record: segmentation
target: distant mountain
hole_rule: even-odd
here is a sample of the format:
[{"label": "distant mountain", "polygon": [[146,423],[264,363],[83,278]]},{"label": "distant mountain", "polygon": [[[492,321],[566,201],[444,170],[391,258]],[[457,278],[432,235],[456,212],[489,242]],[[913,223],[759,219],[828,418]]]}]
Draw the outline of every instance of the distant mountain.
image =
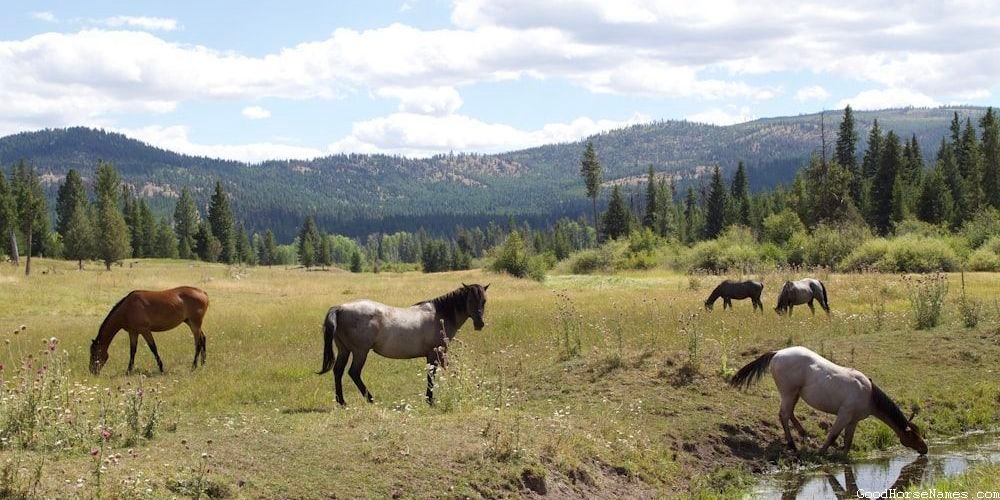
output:
[{"label": "distant mountain", "polygon": [[[114,163],[126,181],[150,199],[155,210],[166,216],[182,186],[190,188],[204,207],[215,181],[220,179],[232,197],[237,217],[253,229],[273,228],[284,241],[290,239],[306,214],[313,214],[325,229],[351,235],[423,227],[432,232],[449,232],[456,224],[473,225],[514,216],[540,224],[562,216],[584,214],[587,206],[578,172],[584,141],[550,145],[495,155],[455,154],[418,159],[381,155],[338,155],[309,160],[271,161],[253,164],[184,155],[154,147],[117,133],[79,127],[22,133],[0,138],[0,165],[8,166],[23,157],[40,169],[52,195],[68,169],[77,168],[88,181],[99,159]],[[662,121],[610,131],[590,137],[605,168],[605,178],[611,182],[643,174],[650,166],[683,182],[702,182],[707,168],[717,164],[730,173],[741,159],[746,163],[752,187],[759,189],[787,182],[821,145],[821,122],[825,121],[828,155],[832,153],[841,111],[764,119],[728,126],[717,126],[681,121]],[[951,107],[928,109],[898,109],[855,113],[862,145],[873,120],[905,137],[915,133],[926,156],[932,159],[954,113],[977,120],[986,108]]]}]

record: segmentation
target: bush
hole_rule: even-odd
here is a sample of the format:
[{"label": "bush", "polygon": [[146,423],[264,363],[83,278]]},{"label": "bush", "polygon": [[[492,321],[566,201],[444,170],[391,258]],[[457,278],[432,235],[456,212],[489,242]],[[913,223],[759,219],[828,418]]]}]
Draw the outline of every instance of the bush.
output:
[{"label": "bush", "polygon": [[513,276],[521,278],[528,277],[529,273],[529,259],[523,239],[518,231],[512,231],[498,251],[495,259],[490,267],[492,271],[507,273]]},{"label": "bush", "polygon": [[578,253],[570,257],[570,269],[573,274],[589,274],[597,272],[606,272],[614,270],[614,250],[612,245],[606,245],[595,249],[587,250]]},{"label": "bush", "polygon": [[890,240],[880,238],[866,241],[853,251],[841,262],[840,269],[847,271],[878,270],[882,272],[923,273],[937,271],[953,271],[958,269],[960,260],[953,249],[944,241],[940,239],[908,235]]},{"label": "bush", "polygon": [[1000,210],[989,208],[979,212],[962,227],[962,232],[973,248],[978,248],[989,240],[994,237],[1000,236]]},{"label": "bush", "polygon": [[904,277],[909,289],[909,297],[914,313],[914,325],[917,330],[932,328],[939,324],[943,305],[947,294],[948,286],[947,277],[941,274],[936,274],[913,277]]},{"label": "bush", "polygon": [[777,245],[786,245],[796,233],[805,232],[805,227],[796,213],[790,209],[786,209],[781,212],[772,214],[765,218],[763,222],[763,237],[765,241],[773,243]]},{"label": "bush", "polygon": [[967,269],[971,271],[990,272],[1000,272],[1000,254],[995,253],[988,248],[982,247],[971,254],[967,262]]},{"label": "bush", "polygon": [[867,227],[849,225],[834,227],[821,224],[815,228],[810,236],[804,239],[802,250],[803,264],[811,266],[823,266],[829,268],[833,268],[858,247],[864,241],[872,237]]}]

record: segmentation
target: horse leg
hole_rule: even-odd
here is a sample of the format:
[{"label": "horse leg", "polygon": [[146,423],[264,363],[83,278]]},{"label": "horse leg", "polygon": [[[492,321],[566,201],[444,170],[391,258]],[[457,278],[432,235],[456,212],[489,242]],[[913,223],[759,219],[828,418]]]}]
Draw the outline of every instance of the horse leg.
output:
[{"label": "horse leg", "polygon": [[205,361],[206,340],[201,325],[200,321],[196,321],[189,319],[185,321],[191,330],[193,337],[194,337],[195,349],[194,357],[192,365],[192,370],[198,367],[199,354],[201,358],[201,364],[204,365]]},{"label": "horse leg", "polygon": [[359,390],[369,403],[373,403],[373,396],[366,387],[361,378],[361,373],[367,357],[368,352],[367,350],[362,352],[358,351],[353,352],[353,357],[349,373],[350,376],[355,383]]},{"label": "horse leg", "polygon": [[342,379],[350,353],[350,352],[339,339],[335,337],[338,351],[333,370],[334,374],[336,399],[341,406],[345,406],[346,404],[343,393]]},{"label": "horse leg", "polygon": [[160,373],[164,372],[163,364],[158,352],[152,333],[148,331],[141,332],[141,334],[146,342],[156,361],[158,365]]},{"label": "horse leg", "polygon": [[793,451],[797,451],[797,449],[791,434],[789,427],[789,421],[794,418],[794,408],[797,403],[798,398],[798,394],[787,396],[782,393],[781,398],[779,414],[779,419],[783,429],[788,449]]},{"label": "horse leg", "polygon": [[843,451],[845,454],[849,453],[852,447],[854,435],[858,423],[857,419],[848,424],[844,431],[843,444]]},{"label": "horse leg", "polygon": [[431,354],[428,354],[426,358],[428,366],[427,371],[427,382],[426,399],[429,405],[433,405],[433,400],[434,378],[439,362],[439,360],[436,352],[432,352]]},{"label": "horse leg", "polygon": [[135,355],[136,354],[137,346],[138,334],[131,331],[129,331],[130,343],[130,355],[129,364],[127,370],[128,375],[133,371]]},{"label": "horse leg", "polygon": [[725,298],[724,301],[724,309],[732,309],[732,303],[730,298]]},{"label": "horse leg", "polygon": [[815,310],[812,298],[808,303],[808,305],[811,311],[813,316],[815,315]]},{"label": "horse leg", "polygon": [[787,307],[788,315],[789,319],[792,315],[792,314],[794,306],[790,304]]},{"label": "horse leg", "polygon": [[800,435],[801,438],[807,442],[811,440],[811,436],[807,432],[793,413],[790,418],[792,424]]},{"label": "horse leg", "polygon": [[852,418],[847,411],[841,410],[837,415],[837,417],[834,423],[829,430],[827,438],[824,444],[819,451],[820,454],[825,454],[830,446],[833,444],[839,435],[849,423],[851,423]]}]

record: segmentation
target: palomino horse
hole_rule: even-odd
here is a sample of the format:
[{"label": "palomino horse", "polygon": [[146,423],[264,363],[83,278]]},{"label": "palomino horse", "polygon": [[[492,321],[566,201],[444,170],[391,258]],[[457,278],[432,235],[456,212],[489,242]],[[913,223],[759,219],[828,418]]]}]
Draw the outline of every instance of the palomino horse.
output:
[{"label": "palomino horse", "polygon": [[[328,311],[324,324],[324,346],[322,367],[319,374],[333,370],[337,403],[345,405],[342,387],[342,377],[349,357],[353,357],[349,374],[361,393],[369,403],[374,400],[360,376],[370,350],[388,358],[399,359],[426,358],[428,365],[426,398],[433,405],[433,378],[441,359],[439,353],[455,335],[468,318],[472,318],[475,330],[479,332],[484,326],[483,314],[486,302],[486,291],[489,286],[463,284],[461,288],[436,298],[418,303],[408,308],[399,308],[368,300],[360,300],[333,307]],[[334,359],[334,342],[338,348]],[[444,324],[444,336],[440,335]]]},{"label": "palomino horse", "polygon": [[164,369],[152,333],[170,330],[183,323],[187,324],[191,330],[195,340],[195,353],[192,368],[197,367],[199,355],[203,366],[206,355],[206,340],[202,327],[202,322],[209,304],[208,296],[204,291],[193,287],[179,287],[161,291],[132,291],[118,302],[110,311],[100,327],[97,336],[92,342],[90,350],[90,371],[97,375],[108,359],[108,348],[113,339],[120,330],[126,330],[130,336],[130,354],[128,373],[133,370],[138,338],[140,334],[145,340],[157,363],[161,373]]},{"label": "palomino horse", "polygon": [[722,307],[732,309],[731,299],[742,300],[747,298],[751,299],[754,311],[758,309],[763,313],[764,308],[760,298],[764,287],[763,283],[756,281],[747,281],[725,280],[717,286],[706,300],[704,305],[707,310],[712,310],[716,301],[720,297],[724,300]]},{"label": "palomino horse", "polygon": [[804,347],[790,347],[781,350],[768,352],[740,369],[729,383],[735,387],[747,387],[761,378],[764,372],[769,368],[781,397],[779,417],[788,446],[792,451],[796,449],[788,424],[789,420],[804,439],[808,439],[806,432],[794,414],[794,409],[800,397],[810,406],[820,411],[836,415],[835,423],[829,429],[826,441],[819,451],[824,454],[843,430],[844,434],[844,453],[851,449],[854,433],[858,422],[870,416],[879,419],[893,430],[902,444],[916,451],[922,455],[927,453],[927,446],[921,437],[919,429],[912,421],[913,415],[908,419],[891,399],[867,377],[859,371],[837,365]]},{"label": "palomino horse", "polygon": [[778,298],[778,302],[775,310],[780,316],[786,312],[791,316],[794,305],[807,304],[814,315],[815,311],[813,304],[813,300],[818,301],[821,306],[829,316],[830,310],[826,289],[822,282],[813,278],[806,278],[796,281],[787,281],[783,286]]}]

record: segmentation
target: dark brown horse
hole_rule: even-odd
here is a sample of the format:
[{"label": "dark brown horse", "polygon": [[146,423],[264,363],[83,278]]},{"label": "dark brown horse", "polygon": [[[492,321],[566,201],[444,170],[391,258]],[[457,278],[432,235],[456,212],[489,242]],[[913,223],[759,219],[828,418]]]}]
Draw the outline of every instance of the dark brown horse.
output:
[{"label": "dark brown horse", "polygon": [[133,370],[138,338],[140,335],[144,338],[157,362],[160,372],[164,370],[152,333],[170,330],[185,322],[194,335],[195,349],[193,368],[197,367],[199,355],[203,366],[206,355],[206,340],[202,327],[202,322],[210,301],[205,292],[197,288],[184,286],[162,291],[150,291],[138,290],[130,292],[113,307],[101,325],[96,337],[92,342],[90,350],[90,371],[97,375],[108,359],[108,348],[113,339],[120,330],[126,330],[130,337],[130,356],[128,372]]},{"label": "dark brown horse", "polygon": [[755,311],[759,308],[762,314],[764,308],[760,299],[764,286],[762,282],[754,281],[747,281],[725,280],[716,287],[704,303],[706,310],[712,310],[717,299],[721,297],[723,300],[723,309],[727,308],[732,309],[732,299],[741,300],[750,298]]}]

